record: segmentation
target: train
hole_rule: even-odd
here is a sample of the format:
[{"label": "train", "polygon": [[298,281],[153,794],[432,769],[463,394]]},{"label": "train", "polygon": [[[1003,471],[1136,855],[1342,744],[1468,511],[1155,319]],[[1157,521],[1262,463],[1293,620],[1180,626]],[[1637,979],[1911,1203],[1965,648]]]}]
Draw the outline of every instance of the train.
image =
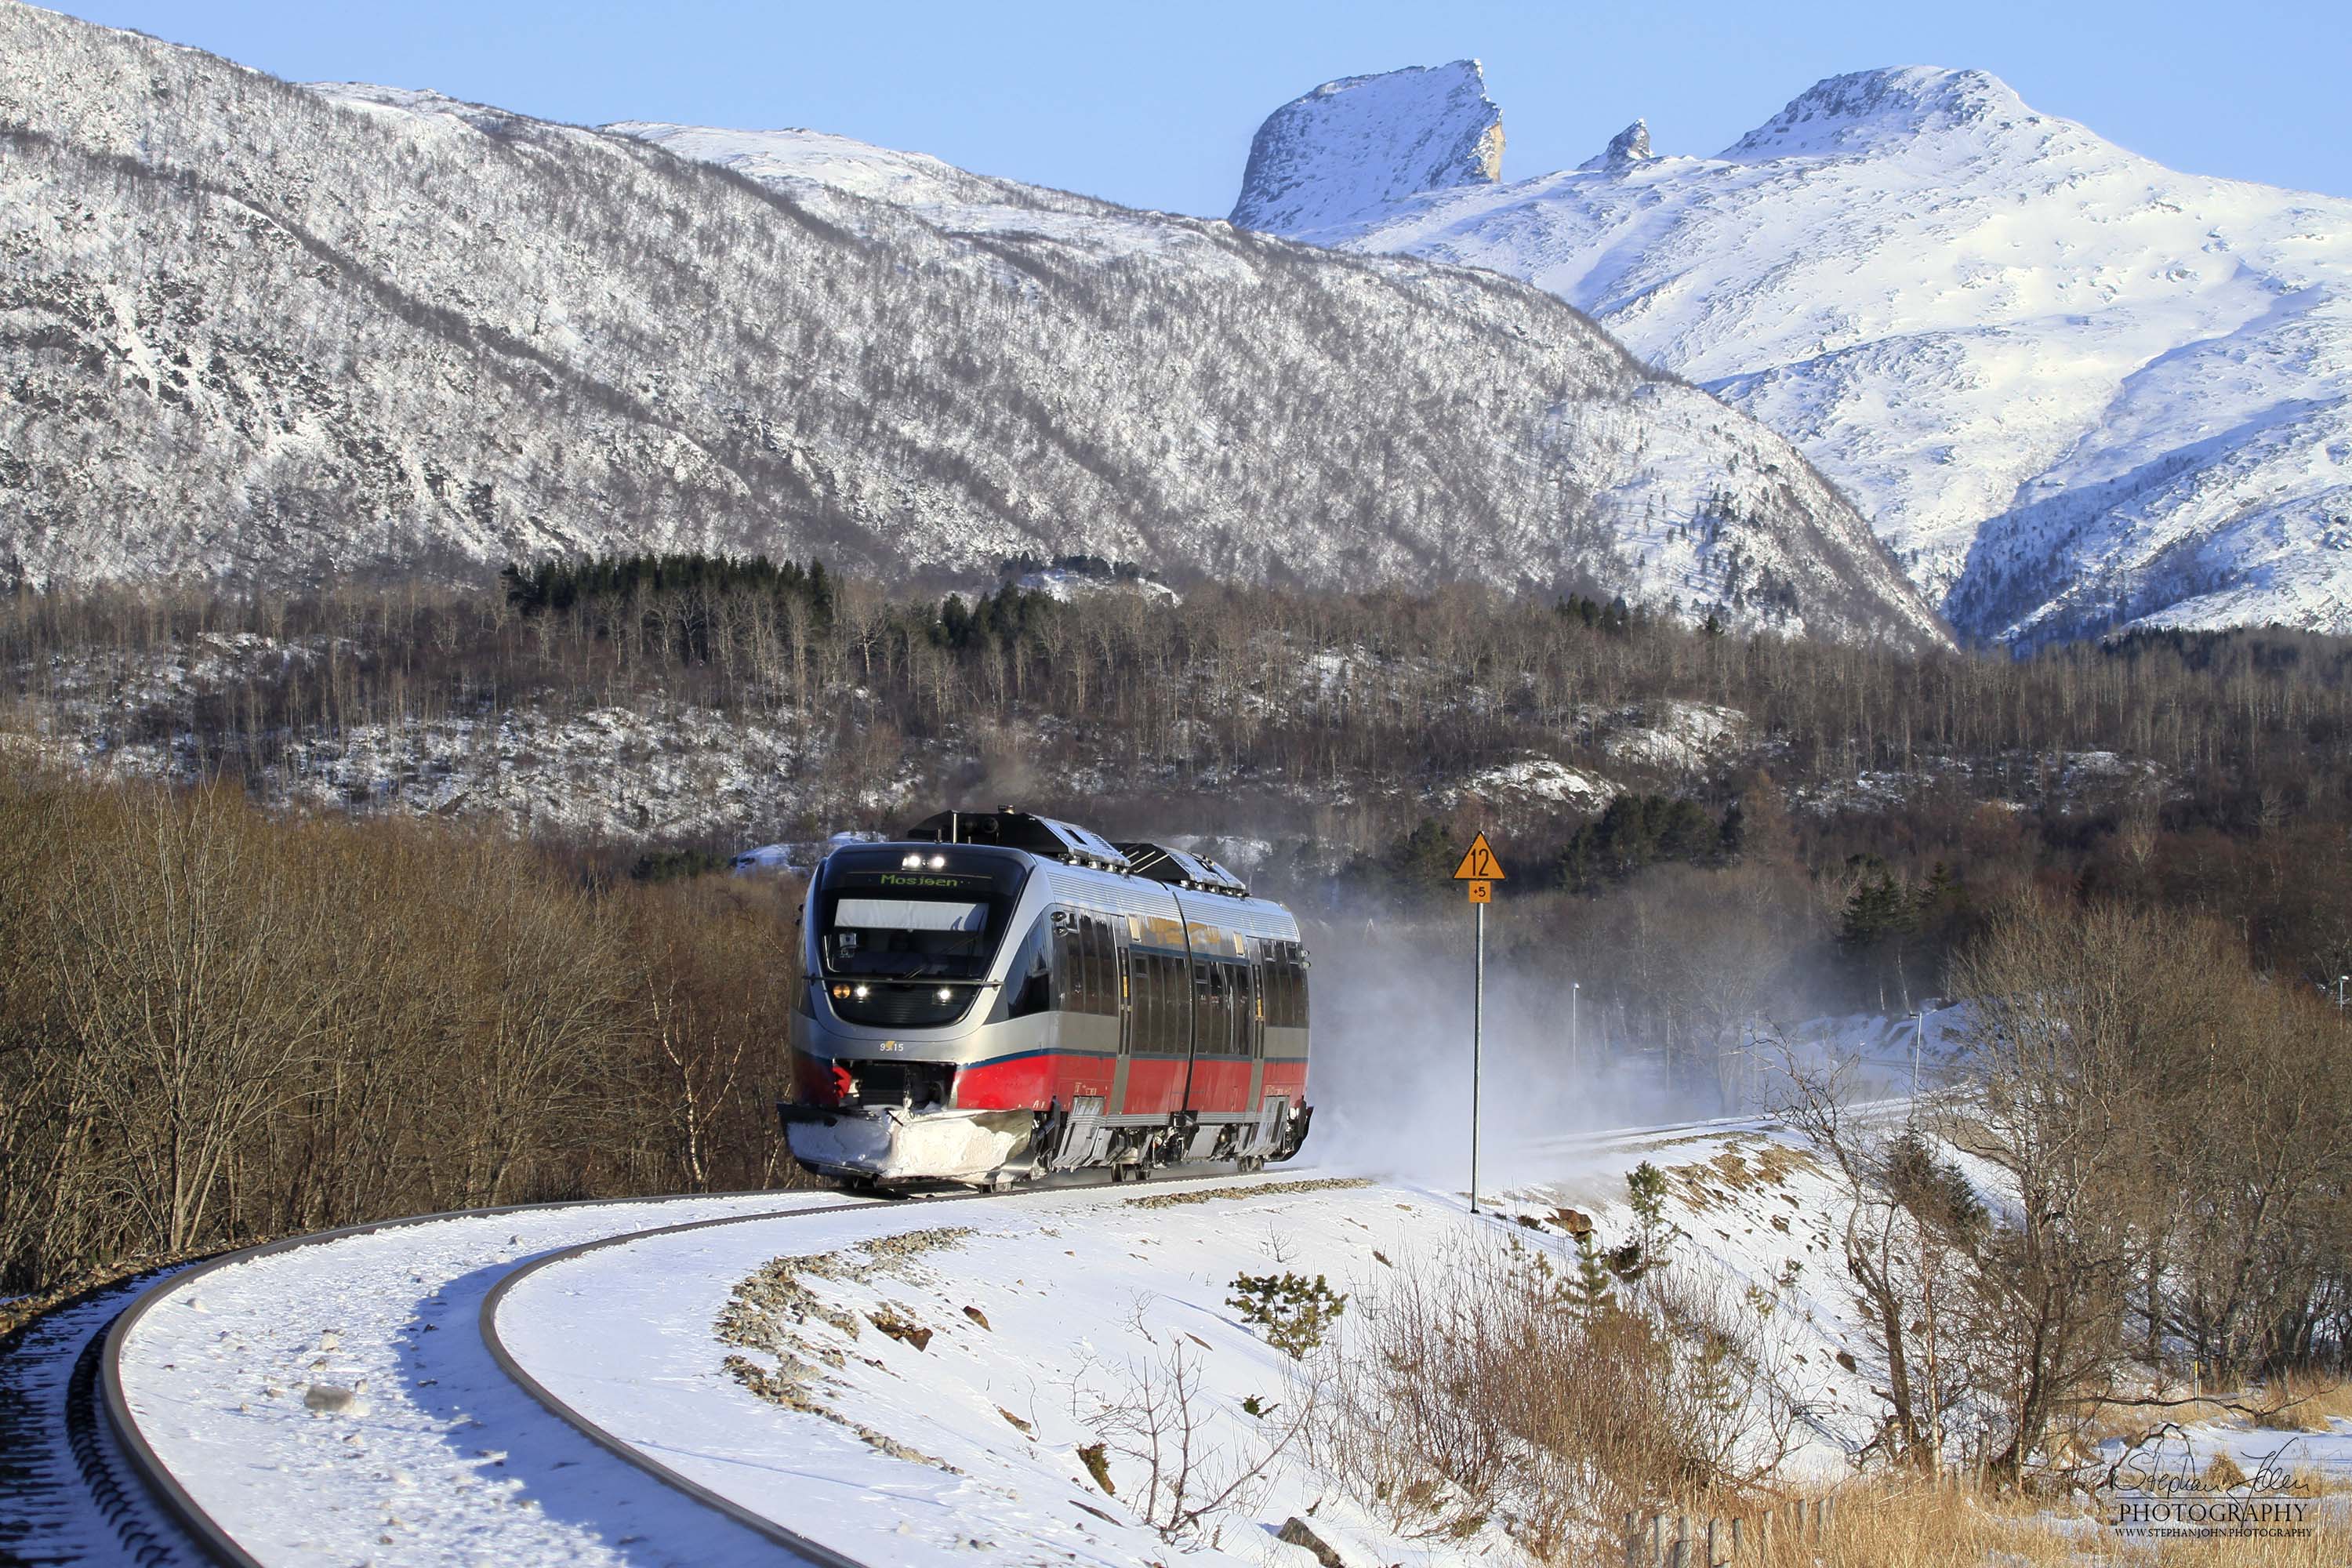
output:
[{"label": "train", "polygon": [[792,1030],[793,1089],[778,1108],[793,1157],[807,1171],[868,1190],[944,1184],[1000,1190],[1054,1173],[1092,1170],[1132,1181],[1167,1165],[1230,1162],[1244,1172],[1294,1157],[1308,1133],[1308,955],[1294,916],[1213,860],[1151,841],[1116,842],[1070,823],[1003,806],[992,812],[941,811],[887,842],[837,844],[812,874],[800,918],[801,984]]}]

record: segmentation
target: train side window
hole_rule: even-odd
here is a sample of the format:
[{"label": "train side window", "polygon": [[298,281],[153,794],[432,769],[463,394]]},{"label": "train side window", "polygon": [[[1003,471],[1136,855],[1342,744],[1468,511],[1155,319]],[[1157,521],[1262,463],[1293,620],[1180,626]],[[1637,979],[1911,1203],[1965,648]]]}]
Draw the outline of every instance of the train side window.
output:
[{"label": "train side window", "polygon": [[1165,1026],[1160,1021],[1160,955],[1155,952],[1136,952],[1136,1039],[1141,1051],[1165,1051],[1159,1039]]},{"label": "train side window", "polygon": [[1055,931],[1053,963],[1055,1005],[1060,1011],[1083,1010],[1084,970],[1080,935],[1075,918],[1066,918]]},{"label": "train side window", "polygon": [[1150,956],[1139,948],[1129,948],[1129,1037],[1135,1051],[1143,1052],[1156,1049],[1153,1043],[1156,1023],[1155,999],[1150,983]]},{"label": "train side window", "polygon": [[1182,1056],[1192,1047],[1192,984],[1185,976],[1185,963],[1171,952],[1160,953],[1160,994],[1166,999],[1169,1011],[1169,1050]]},{"label": "train side window", "polygon": [[1054,1004],[1051,957],[1052,931],[1048,917],[1041,915],[1023,942],[1007,971],[1007,1017],[1018,1017],[1052,1010]]},{"label": "train side window", "polygon": [[1156,1053],[1164,1053],[1171,1048],[1167,1043],[1171,1029],[1170,1003],[1166,996],[1161,954],[1145,952],[1140,955],[1141,986],[1149,1014],[1149,1020],[1142,1037],[1148,1042],[1147,1048]]},{"label": "train side window", "polygon": [[1152,992],[1155,1018],[1153,1036],[1155,1051],[1171,1052],[1181,1048],[1174,1043],[1179,1026],[1177,1002],[1171,993],[1166,975],[1166,961],[1164,955],[1153,954],[1150,956],[1150,982]]},{"label": "train side window", "polygon": [[1112,980],[1108,973],[1107,932],[1104,922],[1094,915],[1082,916],[1082,939],[1086,973],[1085,1011],[1098,1015],[1111,1012],[1108,1002]]},{"label": "train side window", "polygon": [[1097,952],[1097,969],[1102,980],[1098,998],[1098,1010],[1106,1016],[1116,1016],[1118,1011],[1119,995],[1117,943],[1110,921],[1106,917],[1093,921],[1093,937]]},{"label": "train side window", "polygon": [[1154,982],[1159,999],[1160,1015],[1159,1048],[1165,1053],[1181,1054],[1189,1047],[1189,1016],[1184,995],[1179,988],[1177,975],[1177,960],[1162,952],[1154,956]]},{"label": "train side window", "polygon": [[1234,1055],[1234,1001],[1231,967],[1222,963],[1210,963],[1212,1013],[1211,1032],[1212,1048],[1217,1055]]}]

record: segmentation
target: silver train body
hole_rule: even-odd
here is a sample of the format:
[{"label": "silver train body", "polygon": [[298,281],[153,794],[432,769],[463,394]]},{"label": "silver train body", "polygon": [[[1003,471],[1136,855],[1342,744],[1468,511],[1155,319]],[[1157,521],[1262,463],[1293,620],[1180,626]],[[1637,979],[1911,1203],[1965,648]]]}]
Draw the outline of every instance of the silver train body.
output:
[{"label": "silver train body", "polygon": [[931,817],[894,843],[842,846],[813,875],[802,917],[803,981],[793,1036],[794,1092],[780,1109],[794,1156],[808,1169],[865,1185],[949,1183],[996,1187],[1050,1172],[1101,1167],[1119,1178],[1181,1163],[1231,1161],[1248,1170],[1295,1154],[1309,1127],[1307,963],[1296,919],[1213,863],[1150,843],[1113,844],[1081,827],[1011,810]]}]

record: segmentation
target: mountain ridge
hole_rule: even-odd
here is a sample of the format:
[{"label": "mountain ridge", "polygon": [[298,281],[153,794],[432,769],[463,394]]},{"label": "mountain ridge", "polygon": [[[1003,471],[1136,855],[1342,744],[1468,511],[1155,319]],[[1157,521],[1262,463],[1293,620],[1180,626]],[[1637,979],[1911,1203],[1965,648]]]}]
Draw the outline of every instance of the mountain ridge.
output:
[{"label": "mountain ridge", "polygon": [[341,84],[306,90],[196,52],[9,3],[0,5],[6,228],[1,241],[0,574],[36,584],[193,575],[286,584],[349,570],[646,548],[816,554],[931,583],[989,573],[1004,557],[1087,552],[1180,573],[1313,584],[1476,580],[1525,589],[1608,593],[1743,627],[1942,645],[1948,637],[1851,510],[1786,444],[1708,397],[1649,372],[1569,306],[1502,279],[1412,259],[1339,256],[1203,221],[1139,213],[893,154],[888,179],[916,172],[940,188],[860,195],[814,164],[866,160],[854,142],[767,132],[759,174],[687,160],[635,136],[553,124],[425,92]]},{"label": "mountain ridge", "polygon": [[[2031,106],[1988,72],[1905,66],[1824,79],[1717,155],[1600,156],[1575,170],[1391,199],[1289,237],[1360,253],[1419,255],[1521,278],[1576,304],[1650,362],[1702,385],[1789,437],[1860,506],[1921,587],[1967,634],[2024,646],[2130,627],[2278,624],[2352,632],[2352,201],[2172,172]],[[1339,189],[1365,177],[1340,149]]]}]

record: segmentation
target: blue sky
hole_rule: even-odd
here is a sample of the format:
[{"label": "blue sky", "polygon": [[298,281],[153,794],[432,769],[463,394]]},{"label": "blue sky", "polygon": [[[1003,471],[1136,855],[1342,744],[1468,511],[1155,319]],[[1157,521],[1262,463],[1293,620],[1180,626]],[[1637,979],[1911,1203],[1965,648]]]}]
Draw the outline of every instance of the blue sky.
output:
[{"label": "blue sky", "polygon": [[437,89],[544,117],[591,123],[631,117],[736,127],[806,126],[935,154],[967,167],[1168,210],[1221,216],[1229,208],[1255,125],[1279,103],[1334,77],[1476,56],[1505,117],[1507,179],[1578,163],[1635,116],[1646,117],[1660,152],[1718,151],[1822,76],[1894,63],[1981,67],[2005,79],[2038,109],[2081,120],[2112,140],[2180,169],[2352,195],[2352,98],[2342,79],[2352,52],[2352,5],[2147,1],[2133,5],[1978,4],[1920,7],[1870,4],[1544,5],[1201,3],[1181,5],[754,4],[748,0],[675,0],[663,5],[556,1],[67,0],[73,14],[200,47],[292,79],[358,79]]}]

